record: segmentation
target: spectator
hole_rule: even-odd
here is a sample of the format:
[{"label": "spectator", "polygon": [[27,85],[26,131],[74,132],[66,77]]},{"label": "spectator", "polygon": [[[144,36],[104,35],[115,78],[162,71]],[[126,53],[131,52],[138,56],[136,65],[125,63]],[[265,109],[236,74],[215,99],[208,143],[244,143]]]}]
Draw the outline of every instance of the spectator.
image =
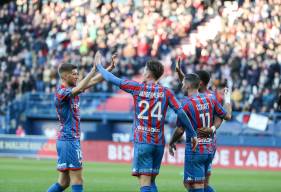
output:
[{"label": "spectator", "polygon": [[18,125],[17,129],[16,130],[16,136],[20,137],[24,137],[26,134],[25,135],[25,131],[22,126],[23,125]]},{"label": "spectator", "polygon": [[[103,3],[93,0],[79,6],[73,6],[70,2],[60,3],[51,2],[42,4],[41,12],[37,9],[30,8],[26,13],[14,2],[0,7],[0,75],[2,82],[0,86],[0,108],[5,111],[6,105],[18,95],[33,91],[47,92],[54,88],[58,82],[56,71],[58,65],[64,62],[71,62],[78,65],[85,74],[93,60],[93,54],[98,48],[109,61],[113,52],[119,54],[119,65],[116,70],[117,75],[132,77],[138,75],[146,60],[152,56],[162,60],[166,63],[165,70],[167,71],[164,82],[169,87],[179,91],[173,72],[167,70],[169,66],[175,66],[176,56],[183,56],[184,71],[189,72],[201,69],[210,70],[214,82],[212,88],[227,80],[229,86],[233,86],[235,91],[235,110],[241,110],[245,107],[257,111],[268,111],[276,106],[277,94],[270,94],[280,89],[281,57],[281,6],[278,0],[260,1],[246,1],[233,11],[219,3],[222,1],[210,1],[196,0],[178,1],[170,3],[169,1],[144,1],[139,5],[134,5],[133,0],[126,3]],[[104,83],[96,87],[96,91],[113,91],[112,87]],[[185,45],[186,41],[193,45],[193,49]]]}]

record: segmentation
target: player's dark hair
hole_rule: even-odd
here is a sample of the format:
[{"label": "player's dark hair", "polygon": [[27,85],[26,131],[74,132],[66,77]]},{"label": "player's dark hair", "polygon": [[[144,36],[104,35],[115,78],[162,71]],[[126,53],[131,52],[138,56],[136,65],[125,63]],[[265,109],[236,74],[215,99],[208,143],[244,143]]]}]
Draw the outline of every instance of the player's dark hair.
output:
[{"label": "player's dark hair", "polygon": [[210,76],[209,72],[208,72],[204,70],[200,70],[195,73],[199,76],[199,77],[201,81],[202,81],[205,86],[207,86],[210,80]]},{"label": "player's dark hair", "polygon": [[149,60],[146,64],[147,68],[152,74],[155,79],[156,80],[157,80],[163,75],[164,71],[164,67],[161,62],[160,62],[156,60]]},{"label": "player's dark hair", "polygon": [[199,89],[200,83],[200,78],[197,74],[193,73],[189,73],[191,74],[186,74],[185,79],[186,82],[191,84],[191,87],[195,89]]},{"label": "player's dark hair", "polygon": [[60,65],[60,66],[58,70],[59,74],[61,74],[65,72],[70,72],[74,69],[77,69],[77,66],[72,64],[64,64]]}]

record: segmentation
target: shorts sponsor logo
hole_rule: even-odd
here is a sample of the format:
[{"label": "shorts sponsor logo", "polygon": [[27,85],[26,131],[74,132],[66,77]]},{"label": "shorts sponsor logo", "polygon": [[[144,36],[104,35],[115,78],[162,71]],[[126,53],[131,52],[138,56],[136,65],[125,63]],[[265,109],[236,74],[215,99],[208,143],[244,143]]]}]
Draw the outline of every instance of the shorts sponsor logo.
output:
[{"label": "shorts sponsor logo", "polygon": [[60,168],[65,168],[66,167],[66,163],[60,163],[62,164],[58,164],[57,167]]}]

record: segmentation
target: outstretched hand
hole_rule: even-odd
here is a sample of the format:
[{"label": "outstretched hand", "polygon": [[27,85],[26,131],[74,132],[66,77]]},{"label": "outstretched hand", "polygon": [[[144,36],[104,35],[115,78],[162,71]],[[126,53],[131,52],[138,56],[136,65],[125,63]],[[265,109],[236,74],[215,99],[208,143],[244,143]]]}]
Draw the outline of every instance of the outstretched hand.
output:
[{"label": "outstretched hand", "polygon": [[171,144],[170,142],[169,147],[169,154],[172,156],[176,155],[175,154],[176,149],[176,145],[173,143]]},{"label": "outstretched hand", "polygon": [[224,99],[225,103],[226,103],[230,104],[231,102],[231,89],[230,89],[226,87],[225,89],[224,87]]},{"label": "outstretched hand", "polygon": [[181,72],[181,59],[182,61],[181,57],[178,57],[176,65],[176,68],[175,68],[177,72]]},{"label": "outstretched hand", "polygon": [[181,69],[181,64],[182,58],[180,57],[179,56],[176,64],[176,68],[175,69],[178,75],[180,81],[182,81],[183,80],[185,75]]},{"label": "outstretched hand", "polygon": [[101,54],[98,50],[95,55],[94,61],[94,65],[99,65],[100,64],[101,66],[102,62],[101,63],[102,55]]},{"label": "outstretched hand", "polygon": [[113,54],[111,58],[111,61],[110,68],[114,69],[116,66],[116,64],[117,54]]}]

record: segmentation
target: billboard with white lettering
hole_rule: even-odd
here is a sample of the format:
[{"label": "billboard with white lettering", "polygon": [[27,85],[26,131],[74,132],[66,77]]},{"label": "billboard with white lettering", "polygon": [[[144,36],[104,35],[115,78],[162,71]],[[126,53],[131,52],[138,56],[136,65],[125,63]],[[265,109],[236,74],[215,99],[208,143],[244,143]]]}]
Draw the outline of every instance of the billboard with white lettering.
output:
[{"label": "billboard with white lettering", "polygon": [[[281,148],[241,147],[219,146],[216,153],[213,163],[214,167],[240,169],[259,169],[281,171]],[[31,137],[22,138],[14,137],[0,136],[0,156],[26,156],[38,158],[56,158],[56,144],[55,140],[52,140],[40,137],[41,138]],[[133,145],[130,143],[124,143],[101,141],[82,141],[83,157],[85,161],[121,163],[130,163],[133,157]],[[168,147],[166,146],[162,162],[168,165],[177,165],[182,166],[184,163],[184,155],[185,145],[178,145],[175,157],[170,156],[168,152]]]},{"label": "billboard with white lettering", "polygon": [[[216,153],[213,163],[214,167],[224,168],[245,169],[258,169],[273,170],[277,170],[281,171],[281,148],[272,148],[250,147],[241,147],[219,146]],[[131,162],[133,155],[133,145],[128,143],[101,142],[97,142],[91,143],[83,145],[85,153],[85,159],[89,161],[114,162]],[[185,145],[178,145],[177,150],[174,157],[170,156],[168,152],[168,147],[166,146],[162,162],[163,164],[176,165],[184,165],[184,155]],[[92,151],[89,154],[88,151]]]}]

